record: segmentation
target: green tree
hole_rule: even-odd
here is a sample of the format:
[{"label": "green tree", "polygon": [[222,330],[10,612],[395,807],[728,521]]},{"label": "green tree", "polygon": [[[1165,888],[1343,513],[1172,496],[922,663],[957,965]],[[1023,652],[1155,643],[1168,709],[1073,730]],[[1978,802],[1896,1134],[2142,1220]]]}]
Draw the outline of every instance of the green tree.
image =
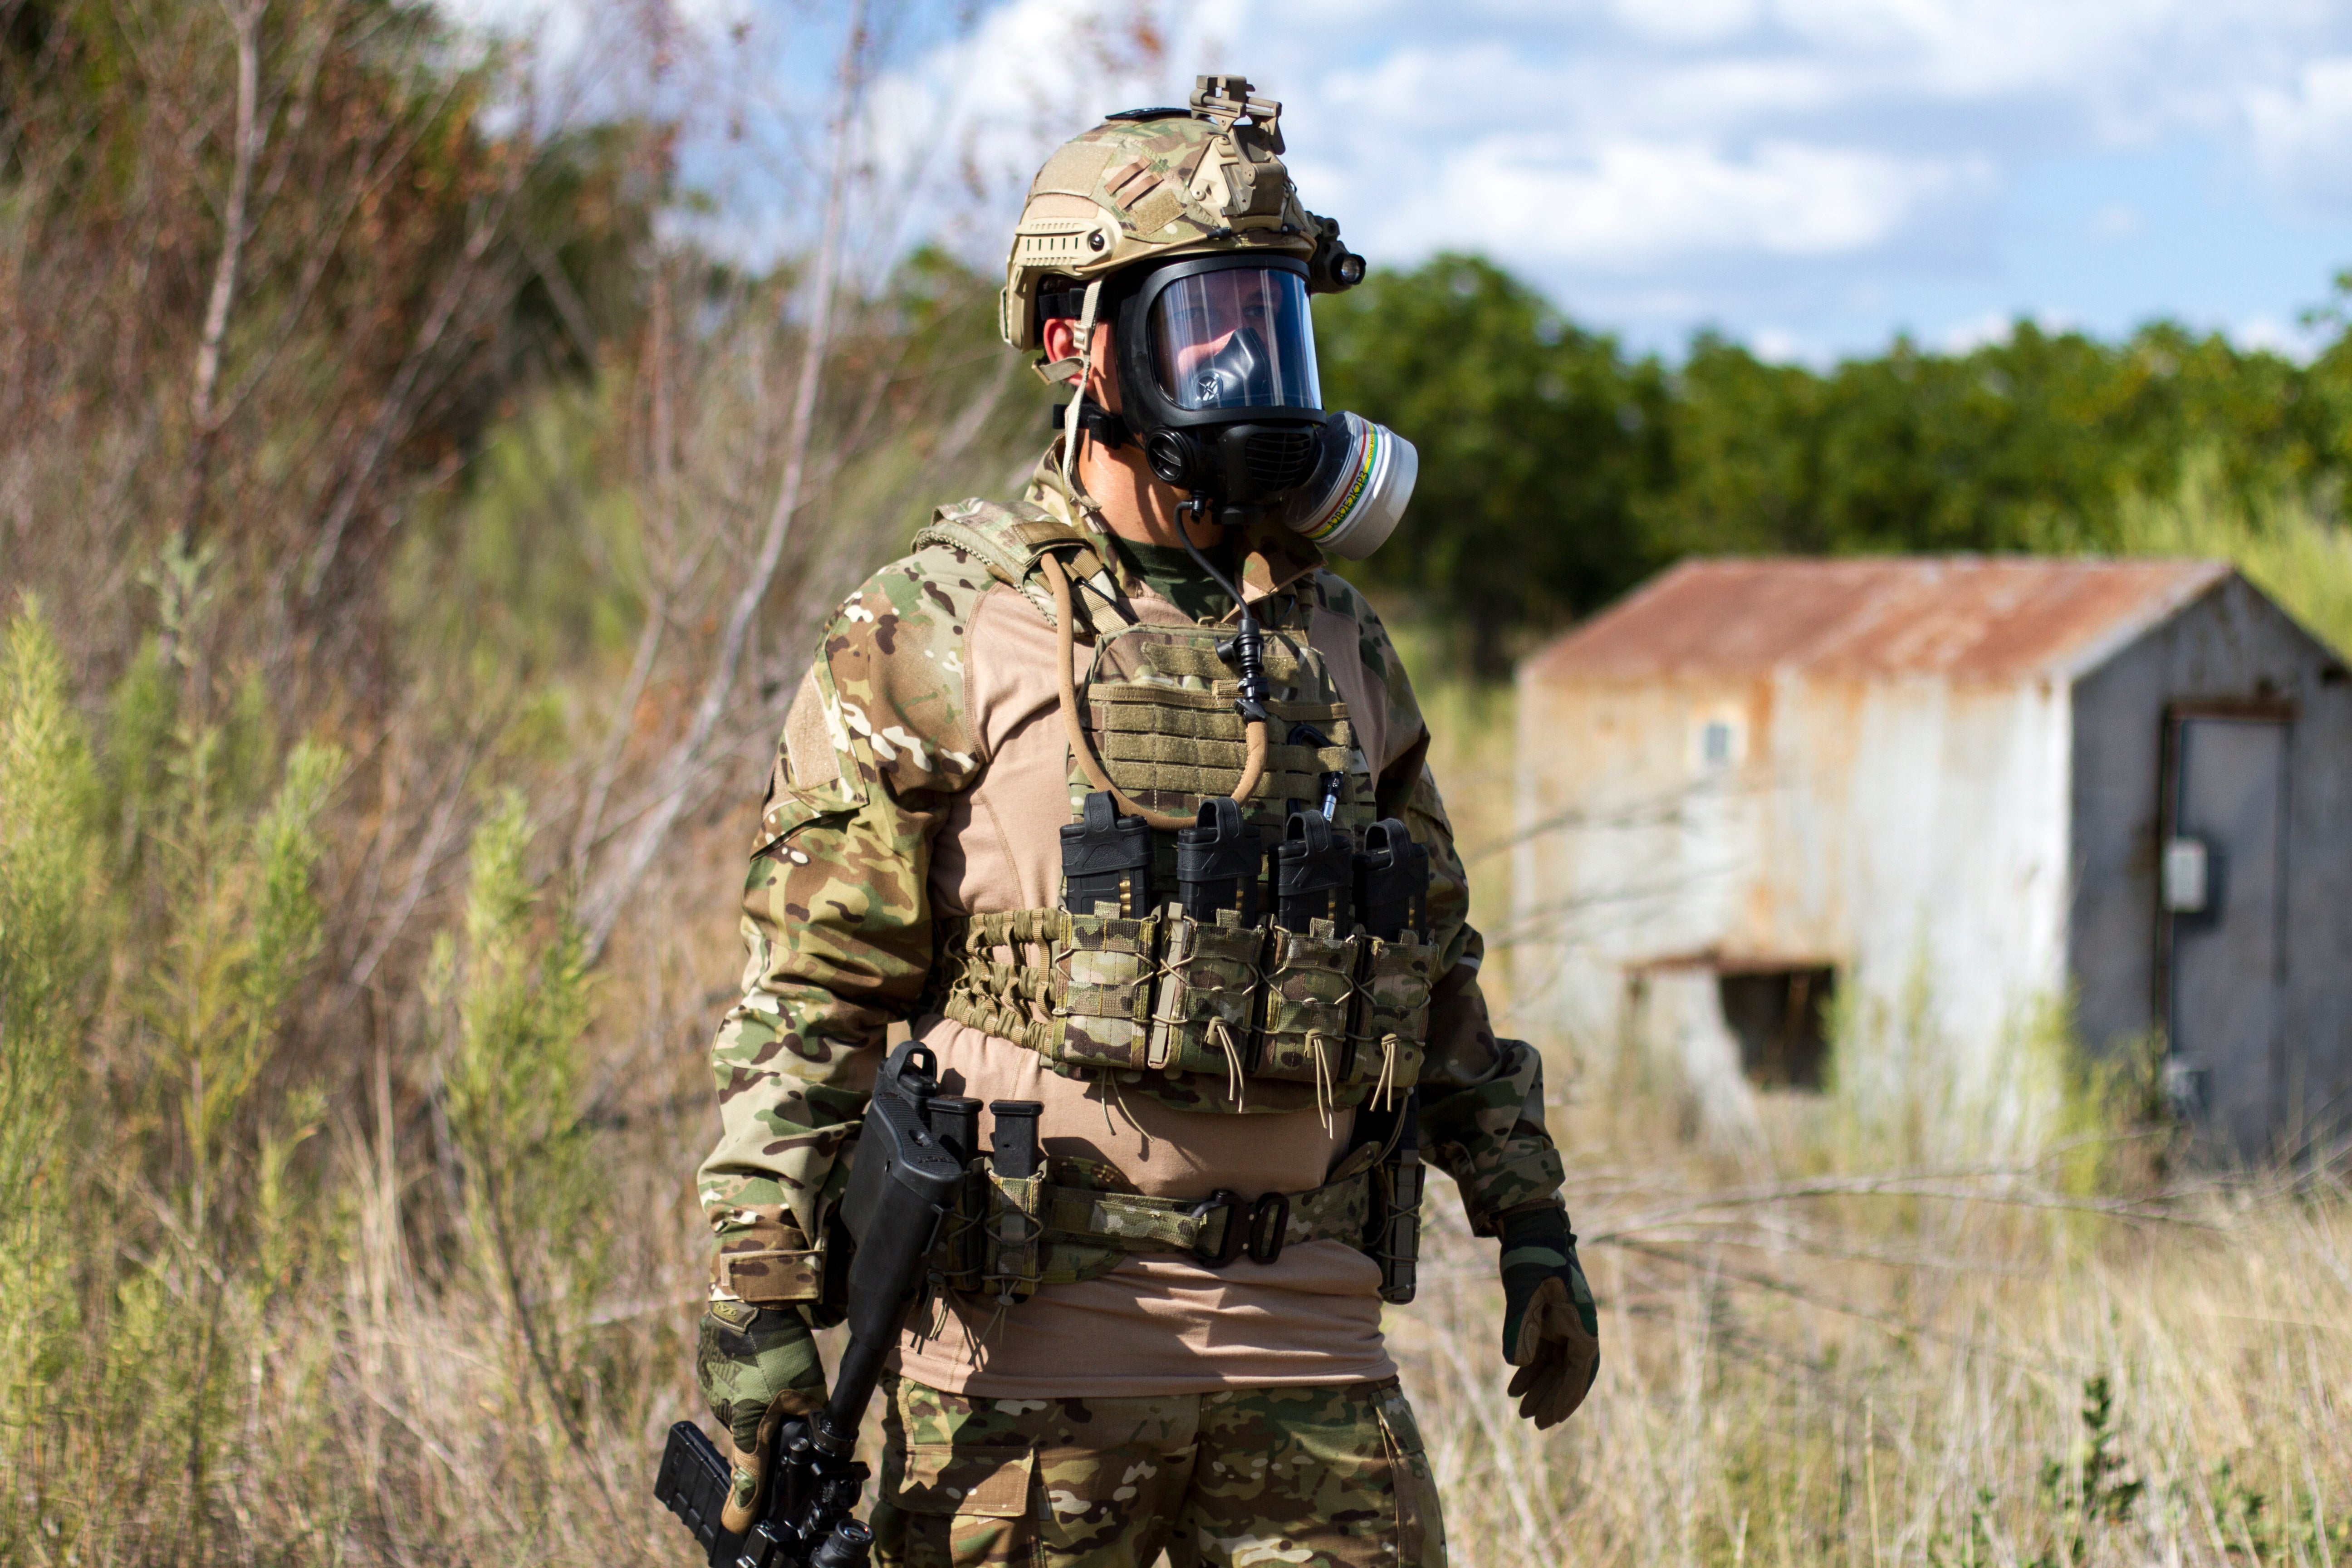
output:
[{"label": "green tree", "polygon": [[[1957,354],[1925,352],[1908,339],[1823,370],[1769,363],[1717,333],[1700,333],[1678,368],[1625,355],[1612,338],[1575,328],[1525,283],[1477,258],[1446,256],[1318,303],[1327,402],[1387,423],[1416,443],[1423,462],[1418,490],[1396,538],[1355,574],[1413,596],[1446,628],[1474,668],[1496,674],[1524,641],[1597,607],[1656,569],[1687,553],[2130,549],[2140,536],[2125,516],[2132,498],[2175,495],[2195,454],[2201,493],[2242,512],[2300,496],[2329,516],[2352,458],[2352,335],[2306,365],[2164,321],[2115,343],[2019,321],[2005,338]],[[2313,319],[2342,325],[2352,282],[2347,273],[2335,306]]]},{"label": "green tree", "polygon": [[2309,388],[2310,374],[2282,356],[2156,321],[2116,345],[2018,321],[2007,339],[1952,356],[1925,353],[1900,338],[1885,355],[1844,361],[1826,373],[1764,363],[1745,349],[1704,334],[1673,381],[1671,482],[1645,499],[1641,513],[1653,550],[1661,555],[1733,550],[1823,552],[2115,547],[2123,497],[2172,491],[2191,449],[2215,452],[2221,484],[2242,501],[2310,485],[2343,467],[2342,415]]},{"label": "green tree", "polygon": [[1614,339],[1575,328],[1529,287],[1485,260],[1449,254],[1408,273],[1375,278],[1358,289],[1318,301],[1318,333],[1327,407],[1349,407],[1397,430],[1419,448],[1421,466],[1416,493],[1396,536],[1360,571],[1366,582],[1412,590],[1456,629],[1461,650],[1475,668],[1498,674],[1514,650],[1515,633],[1590,610],[1629,587],[1659,563],[1637,519],[1637,500],[1666,478],[1666,379],[1655,361],[1627,362]]}]

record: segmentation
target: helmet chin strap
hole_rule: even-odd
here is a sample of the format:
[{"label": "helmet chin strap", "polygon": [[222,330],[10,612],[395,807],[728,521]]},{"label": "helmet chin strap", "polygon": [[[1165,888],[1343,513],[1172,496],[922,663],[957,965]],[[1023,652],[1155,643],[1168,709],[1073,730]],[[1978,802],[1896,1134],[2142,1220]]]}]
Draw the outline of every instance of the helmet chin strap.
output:
[{"label": "helmet chin strap", "polygon": [[1060,466],[1060,479],[1065,491],[1079,500],[1086,510],[1096,510],[1094,502],[1073,485],[1072,473],[1082,428],[1080,415],[1094,364],[1093,337],[1104,279],[1097,278],[1087,284],[1076,330],[1079,341],[1079,363],[1075,391],[1065,415],[1063,452]]}]

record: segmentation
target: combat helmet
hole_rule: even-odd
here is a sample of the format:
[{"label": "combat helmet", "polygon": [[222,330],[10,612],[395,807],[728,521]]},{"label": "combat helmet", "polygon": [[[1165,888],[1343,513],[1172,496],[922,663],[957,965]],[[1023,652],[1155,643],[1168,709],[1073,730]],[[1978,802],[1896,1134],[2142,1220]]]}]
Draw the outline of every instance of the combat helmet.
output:
[{"label": "combat helmet", "polygon": [[1336,291],[1362,279],[1364,263],[1341,245],[1338,222],[1311,214],[1302,205],[1284,163],[1280,103],[1254,96],[1250,82],[1238,76],[1198,77],[1188,108],[1146,108],[1118,112],[1055,151],[1034,180],[1015,233],[1001,299],[1000,328],[1005,342],[1018,351],[1040,348],[1042,312],[1053,296],[1130,268],[1189,256],[1235,253],[1290,256],[1306,264],[1310,292]]},{"label": "combat helmet", "polygon": [[[1308,296],[1350,289],[1364,279],[1365,261],[1340,244],[1339,224],[1305,209],[1282,162],[1281,105],[1255,96],[1243,77],[1199,77],[1188,108],[1125,110],[1059,148],[1034,180],[1012,247],[1001,303],[1001,331],[1016,350],[1041,350],[1046,320],[1075,321],[1075,355],[1035,366],[1048,384],[1074,383],[1077,390],[1060,412],[1062,477],[1066,489],[1082,434],[1115,448],[1133,442],[1156,477],[1186,495],[1181,504],[1242,525],[1270,514],[1321,549],[1358,558],[1371,552],[1393,528],[1412,489],[1418,460],[1409,442],[1353,413],[1323,409]],[[1113,324],[1118,409],[1100,407],[1087,393],[1098,324]]]}]

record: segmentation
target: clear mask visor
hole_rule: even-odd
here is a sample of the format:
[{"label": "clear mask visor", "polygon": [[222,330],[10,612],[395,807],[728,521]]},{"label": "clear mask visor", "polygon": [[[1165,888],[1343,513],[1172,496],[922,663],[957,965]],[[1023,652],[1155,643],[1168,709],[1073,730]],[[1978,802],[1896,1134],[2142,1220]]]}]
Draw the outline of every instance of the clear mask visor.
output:
[{"label": "clear mask visor", "polygon": [[1186,410],[1286,408],[1320,410],[1320,393],[1305,279],[1286,270],[1234,268],[1184,277],[1167,285],[1151,303],[1150,327],[1153,366],[1161,390],[1176,407]]}]

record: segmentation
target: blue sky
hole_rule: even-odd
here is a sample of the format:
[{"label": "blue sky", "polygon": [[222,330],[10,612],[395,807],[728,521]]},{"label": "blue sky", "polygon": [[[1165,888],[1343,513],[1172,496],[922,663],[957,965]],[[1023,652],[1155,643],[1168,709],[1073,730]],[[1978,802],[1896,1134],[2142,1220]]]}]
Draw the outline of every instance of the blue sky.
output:
[{"label": "blue sky", "polygon": [[[1709,325],[1778,356],[1815,360],[1880,350],[1897,331],[1938,347],[1998,337],[2016,315],[2113,336],[2159,314],[2300,353],[2313,341],[2297,319],[2352,262],[2352,0],[1645,0],[1259,1],[1007,0],[971,12],[932,2],[876,11],[892,20],[866,148],[877,175],[866,243],[883,251],[934,229],[978,262],[995,266],[1019,190],[1054,141],[1112,109],[1181,99],[1196,70],[1240,70],[1285,104],[1292,165],[1309,206],[1336,216],[1376,266],[1409,266],[1441,247],[1482,251],[1531,279],[1581,321],[1669,353]],[[694,109],[752,130],[736,141],[706,133],[695,168],[720,196],[722,225],[747,251],[792,245],[811,204],[778,197],[806,184],[786,121],[805,122],[838,40],[838,7],[767,0],[670,0],[679,27],[709,40]],[[599,0],[463,0],[473,15],[580,14]],[[1140,22],[1165,42],[1156,62],[1132,45]]]}]

